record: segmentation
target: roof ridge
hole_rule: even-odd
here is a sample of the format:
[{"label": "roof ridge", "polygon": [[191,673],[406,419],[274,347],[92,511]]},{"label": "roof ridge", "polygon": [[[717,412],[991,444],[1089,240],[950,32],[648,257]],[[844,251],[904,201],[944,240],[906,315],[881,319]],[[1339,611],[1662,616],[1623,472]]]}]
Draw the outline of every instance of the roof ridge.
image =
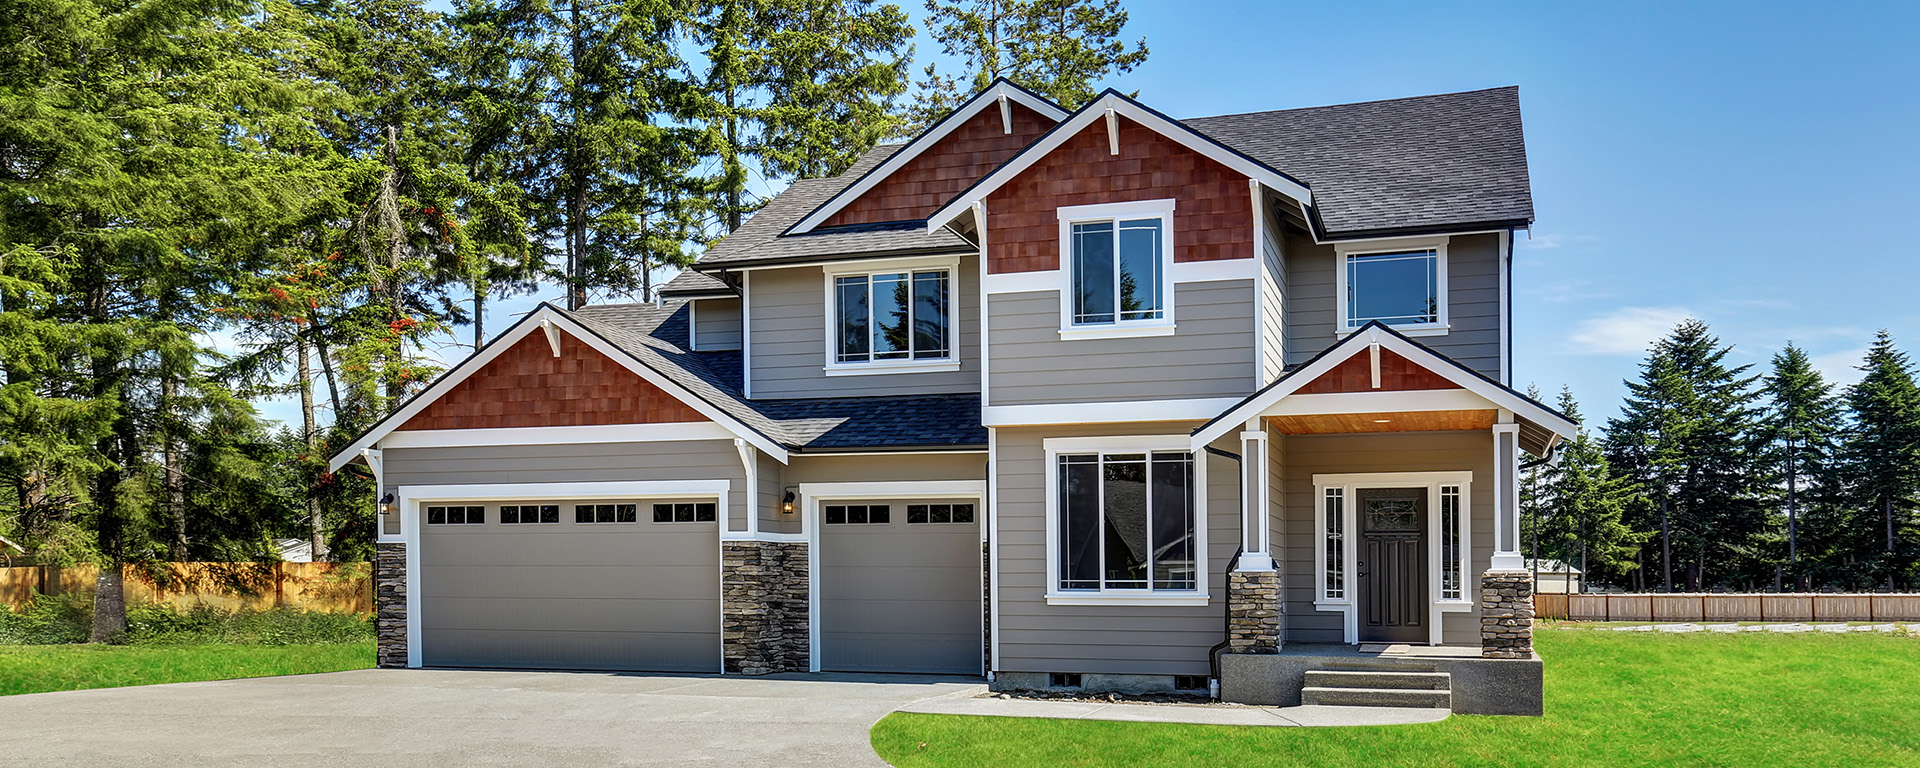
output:
[{"label": "roof ridge", "polygon": [[1258,116],[1282,113],[1301,112],[1402,102],[1410,102],[1454,96],[1461,96],[1502,91],[1518,91],[1519,85],[1507,85],[1486,88],[1416,95],[1410,96],[1285,108],[1178,118],[1181,122],[1236,117]]}]

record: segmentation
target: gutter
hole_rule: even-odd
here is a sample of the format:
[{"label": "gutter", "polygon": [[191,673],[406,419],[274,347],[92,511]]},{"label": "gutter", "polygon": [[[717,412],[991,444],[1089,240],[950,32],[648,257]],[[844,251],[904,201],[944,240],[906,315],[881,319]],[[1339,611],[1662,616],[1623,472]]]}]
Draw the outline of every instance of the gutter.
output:
[{"label": "gutter", "polygon": [[[1231,596],[1227,595],[1223,597],[1226,603],[1223,608],[1222,640],[1209,649],[1208,658],[1210,675],[1209,680],[1209,693],[1211,698],[1217,701],[1220,697],[1220,653],[1230,645],[1231,623]],[[1245,472],[1242,456],[1210,445],[1203,448],[1208,453],[1233,460],[1239,468],[1240,475],[1244,476]],[[1244,552],[1244,545],[1237,546],[1235,554],[1228,562],[1223,572],[1230,582],[1230,574],[1236,568],[1241,556]],[[1241,537],[1244,542],[1245,534],[1243,530]]]}]

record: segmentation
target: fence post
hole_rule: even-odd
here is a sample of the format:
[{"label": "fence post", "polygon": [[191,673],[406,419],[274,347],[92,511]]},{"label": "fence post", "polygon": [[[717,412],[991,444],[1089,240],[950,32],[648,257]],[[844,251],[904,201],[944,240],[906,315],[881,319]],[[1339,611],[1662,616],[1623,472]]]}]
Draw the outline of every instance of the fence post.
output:
[{"label": "fence post", "polygon": [[283,586],[284,572],[283,563],[276,561],[273,566],[274,591],[275,595],[274,608],[279,609],[284,606],[284,593]]}]

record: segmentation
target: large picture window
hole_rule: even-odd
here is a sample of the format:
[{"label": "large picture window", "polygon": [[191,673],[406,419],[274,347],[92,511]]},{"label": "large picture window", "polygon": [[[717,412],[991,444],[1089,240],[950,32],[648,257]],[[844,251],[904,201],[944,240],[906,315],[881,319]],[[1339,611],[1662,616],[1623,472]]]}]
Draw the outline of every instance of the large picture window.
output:
[{"label": "large picture window", "polygon": [[1406,240],[1364,248],[1358,245],[1340,247],[1340,278],[1342,330],[1354,330],[1374,321],[1417,333],[1444,333],[1447,323],[1447,242],[1443,239],[1426,238]]},{"label": "large picture window", "polygon": [[1058,532],[1058,588],[1063,591],[1129,590],[1158,591],[1194,591],[1197,587],[1197,556],[1193,458],[1185,452],[1140,452],[1136,453],[1076,453],[1057,456]]},{"label": "large picture window", "polygon": [[948,269],[838,275],[833,278],[835,363],[842,365],[950,359],[952,335],[950,275]]}]

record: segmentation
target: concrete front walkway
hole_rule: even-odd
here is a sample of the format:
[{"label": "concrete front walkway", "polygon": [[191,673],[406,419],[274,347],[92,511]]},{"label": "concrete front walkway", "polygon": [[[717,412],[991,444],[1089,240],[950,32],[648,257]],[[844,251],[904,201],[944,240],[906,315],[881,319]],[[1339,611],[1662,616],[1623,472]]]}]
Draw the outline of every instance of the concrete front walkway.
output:
[{"label": "concrete front walkway", "polygon": [[442,670],[365,670],[340,673],[36,694],[0,697],[0,766],[247,766],[280,765],[372,766],[884,766],[869,746],[868,731],[873,723],[899,706],[936,696],[973,696],[985,688],[975,681],[914,676],[788,675],[759,678]]},{"label": "concrete front walkway", "polygon": [[1449,717],[1449,710],[1437,708],[1409,708],[1318,706],[1274,707],[1085,702],[963,696],[958,694],[919,701],[902,706],[899,711],[912,713],[1095,720],[1245,726],[1339,726],[1396,725],[1441,721]]}]

